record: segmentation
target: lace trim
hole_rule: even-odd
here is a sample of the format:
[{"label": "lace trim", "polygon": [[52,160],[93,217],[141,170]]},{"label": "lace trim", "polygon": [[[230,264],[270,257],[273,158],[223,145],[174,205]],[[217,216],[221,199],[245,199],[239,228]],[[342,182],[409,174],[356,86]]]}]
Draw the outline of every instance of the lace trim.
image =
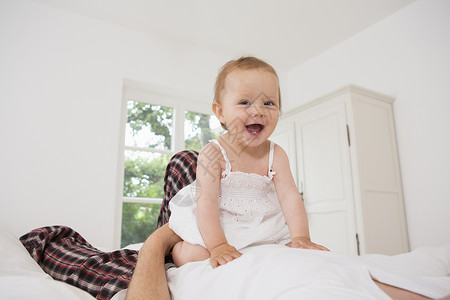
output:
[{"label": "lace trim", "polygon": [[228,172],[227,176],[221,179],[221,184],[227,187],[231,186],[238,189],[242,188],[251,189],[255,189],[268,190],[272,188],[272,178],[275,172],[269,173],[269,176],[252,173],[246,173],[239,171]]}]

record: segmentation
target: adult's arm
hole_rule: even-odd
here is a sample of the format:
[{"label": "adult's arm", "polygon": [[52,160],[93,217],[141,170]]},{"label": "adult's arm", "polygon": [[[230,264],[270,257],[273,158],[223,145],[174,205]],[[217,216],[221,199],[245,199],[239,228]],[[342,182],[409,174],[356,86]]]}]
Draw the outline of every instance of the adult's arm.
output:
[{"label": "adult's arm", "polygon": [[148,299],[149,300],[169,300],[171,299],[168,287],[164,265],[166,256],[177,242],[182,241],[166,224],[158,229],[150,235],[139,252],[138,260],[131,280],[127,291],[126,300]]}]

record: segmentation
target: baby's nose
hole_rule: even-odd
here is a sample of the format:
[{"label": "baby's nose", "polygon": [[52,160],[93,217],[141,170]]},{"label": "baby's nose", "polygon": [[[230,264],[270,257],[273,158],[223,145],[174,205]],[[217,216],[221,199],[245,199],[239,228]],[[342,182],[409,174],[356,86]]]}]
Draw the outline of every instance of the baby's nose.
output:
[{"label": "baby's nose", "polygon": [[252,104],[250,108],[250,113],[252,117],[263,116],[264,114],[264,112],[263,107],[257,104]]}]

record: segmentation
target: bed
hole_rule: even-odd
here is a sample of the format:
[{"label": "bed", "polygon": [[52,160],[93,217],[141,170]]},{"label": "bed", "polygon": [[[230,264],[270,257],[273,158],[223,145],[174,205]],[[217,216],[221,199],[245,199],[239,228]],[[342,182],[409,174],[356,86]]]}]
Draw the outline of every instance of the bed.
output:
[{"label": "bed", "polygon": [[[358,256],[329,252],[289,248],[277,245],[263,245],[244,248],[242,257],[216,269],[212,269],[208,260],[190,263],[178,268],[171,263],[166,264],[167,279],[173,300],[196,299],[215,300],[246,299],[250,300],[331,299],[390,299],[373,281],[373,279],[435,299],[450,296],[450,246],[418,248],[411,252],[394,256],[378,255],[374,254]],[[140,244],[109,252],[97,249],[71,228],[64,226],[49,226],[36,229],[18,238],[2,226],[0,230],[0,299],[106,299],[125,300],[126,290],[135,265]],[[159,226],[168,222],[170,214],[168,203],[175,193],[195,179],[196,152],[184,151],[174,156],[166,169],[165,184],[165,194],[159,220]]]},{"label": "bed", "polygon": [[[436,299],[450,295],[450,246],[440,247],[423,247],[408,253],[394,256],[376,255],[355,256],[321,251],[294,249],[276,245],[266,245],[245,248],[242,257],[222,267],[212,270],[209,260],[187,264],[180,268],[169,267],[166,273],[173,300],[184,299],[281,299],[391,299],[374,284],[371,278]],[[92,295],[70,284],[55,280],[44,271],[29,254],[17,237],[2,228],[0,235],[0,299],[96,299]],[[113,295],[111,299],[120,300],[125,298],[126,292],[125,288]]]}]

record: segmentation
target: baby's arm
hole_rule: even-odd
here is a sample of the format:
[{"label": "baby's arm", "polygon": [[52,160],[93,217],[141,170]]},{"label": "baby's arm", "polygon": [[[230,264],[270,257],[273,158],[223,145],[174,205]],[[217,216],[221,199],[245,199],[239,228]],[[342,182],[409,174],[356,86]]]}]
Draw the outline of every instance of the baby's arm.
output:
[{"label": "baby's arm", "polygon": [[296,187],[292,174],[290,170],[289,161],[286,153],[280,146],[275,145],[274,156],[273,170],[276,174],[273,179],[278,198],[288,226],[291,238],[291,241],[288,245],[289,247],[300,248],[324,250],[328,250],[328,249],[320,245],[313,243],[310,238],[308,221],[306,211],[301,196]]},{"label": "baby's arm", "polygon": [[224,233],[220,223],[219,211],[218,206],[220,186],[220,182],[222,170],[220,163],[222,156],[220,149],[215,145],[211,143],[203,148],[198,156],[197,165],[196,183],[197,217],[198,226],[203,239],[206,246],[211,255],[211,266],[215,268],[237,258],[242,255],[234,247],[228,244]]}]

